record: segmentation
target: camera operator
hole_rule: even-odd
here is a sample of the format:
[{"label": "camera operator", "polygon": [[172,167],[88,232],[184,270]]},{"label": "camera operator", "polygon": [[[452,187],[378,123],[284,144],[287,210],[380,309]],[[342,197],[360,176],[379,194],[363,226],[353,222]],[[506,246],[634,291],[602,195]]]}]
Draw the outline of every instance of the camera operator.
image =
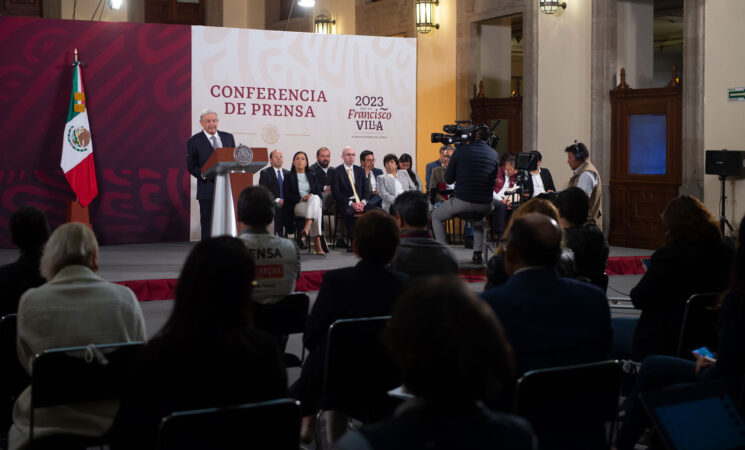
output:
[{"label": "camera operator", "polygon": [[474,222],[474,249],[472,261],[477,264],[484,265],[483,252],[486,245],[485,222],[484,218],[490,213],[492,206],[492,194],[499,165],[497,152],[486,143],[490,133],[486,126],[480,126],[474,132],[472,140],[464,145],[458,146],[452,155],[445,174],[445,182],[449,184],[455,183],[455,196],[451,197],[432,212],[432,224],[435,238],[443,244],[446,240],[445,221],[461,213],[480,213],[484,215],[482,219]]}]

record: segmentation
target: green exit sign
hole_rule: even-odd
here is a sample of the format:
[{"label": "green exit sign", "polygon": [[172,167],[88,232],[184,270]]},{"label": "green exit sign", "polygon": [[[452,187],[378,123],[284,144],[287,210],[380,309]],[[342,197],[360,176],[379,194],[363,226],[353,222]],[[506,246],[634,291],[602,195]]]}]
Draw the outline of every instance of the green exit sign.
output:
[{"label": "green exit sign", "polygon": [[745,87],[737,87],[733,88],[728,88],[728,102],[741,102],[745,101]]}]

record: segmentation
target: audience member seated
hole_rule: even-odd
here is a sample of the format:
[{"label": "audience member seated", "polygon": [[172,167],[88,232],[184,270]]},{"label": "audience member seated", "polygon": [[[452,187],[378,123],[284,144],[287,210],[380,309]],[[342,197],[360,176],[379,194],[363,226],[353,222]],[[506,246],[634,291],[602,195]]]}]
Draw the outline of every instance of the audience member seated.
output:
[{"label": "audience member seated", "polygon": [[20,255],[17,260],[0,268],[0,316],[17,312],[19,300],[22,294],[30,288],[42,285],[45,281],[40,272],[40,262],[44,245],[49,237],[50,231],[46,216],[41,210],[28,206],[20,208],[10,216],[8,227],[11,234],[11,241],[19,250]]},{"label": "audience member seated", "polygon": [[408,283],[408,276],[387,268],[394,255],[400,239],[400,232],[393,218],[378,209],[362,215],[357,222],[352,249],[361,259],[355,266],[326,272],[317,297],[307,321],[303,339],[304,345],[310,352],[305,362],[299,379],[290,389],[291,396],[301,401],[301,410],[304,415],[302,437],[305,442],[311,439],[315,414],[319,407],[321,392],[327,335],[329,326],[338,319],[389,315],[396,299]]},{"label": "audience member seated", "polygon": [[239,196],[238,205],[238,220],[247,227],[239,237],[245,244],[256,265],[255,276],[256,286],[252,293],[253,300],[258,303],[265,304],[278,302],[286,295],[294,291],[296,282],[300,275],[300,264],[299,249],[294,241],[270,234],[265,228],[272,222],[274,215],[273,198],[271,193],[262,186],[251,186],[244,189]]},{"label": "audience member seated", "polygon": [[583,190],[577,187],[570,187],[558,193],[555,201],[559,212],[559,222],[564,230],[565,240],[565,245],[573,251],[574,255],[577,277],[583,277],[602,288],[603,280],[609,253],[609,246],[605,236],[595,223],[591,222],[585,223],[589,208],[589,198]]},{"label": "audience member seated", "polygon": [[333,211],[333,196],[331,193],[331,176],[328,172],[333,169],[330,165],[330,153],[329,149],[325,147],[322,147],[317,150],[316,157],[317,161],[307,169],[315,177],[317,182],[321,186],[322,194],[321,193],[323,211]]},{"label": "audience member seated", "polygon": [[[98,243],[92,231],[81,223],[67,223],[56,229],[47,242],[41,261],[41,273],[49,281],[40,287],[29,289],[20,299],[17,322],[17,350],[21,365],[30,374],[35,355],[47,349],[146,340],[144,317],[134,293],[127,287],[107,282],[95,273],[98,269]],[[105,433],[110,428],[118,407],[118,402],[99,402],[52,407],[35,410],[34,437],[39,438],[57,433],[97,436]],[[30,385],[21,394],[14,405],[13,422],[9,437],[10,449],[24,448],[28,443],[31,391]]]},{"label": "audience member seated", "polygon": [[484,291],[481,296],[494,310],[505,329],[506,335],[513,348],[517,376],[534,369],[599,361],[604,359],[610,347],[612,332],[609,304],[605,295],[598,287],[568,278],[560,277],[555,268],[561,253],[562,230],[556,221],[542,214],[533,213],[513,221],[507,238],[505,256],[505,267],[510,277],[504,285]]},{"label": "audience member seated", "polygon": [[616,449],[633,449],[645,428],[651,425],[641,404],[638,400],[638,393],[659,390],[676,384],[718,380],[725,382],[733,399],[742,401],[742,385],[745,372],[745,216],[740,222],[737,247],[730,285],[730,290],[723,299],[720,315],[720,339],[715,362],[706,359],[700,355],[694,354],[696,362],[667,356],[650,356],[644,359],[631,394],[627,399],[625,407],[625,418],[616,440]]},{"label": "audience member seated", "polygon": [[443,274],[459,275],[459,267],[456,259],[449,247],[435,240],[429,230],[429,204],[425,195],[418,191],[407,191],[397,197],[393,205],[398,224],[401,229],[401,240],[392,263],[392,268],[409,275],[412,279],[428,275]]},{"label": "audience member seated", "polygon": [[630,295],[633,305],[642,311],[634,333],[632,349],[634,361],[639,361],[651,354],[676,355],[677,348],[686,300],[693,294],[725,291],[732,258],[732,249],[722,241],[717,221],[701,202],[692,196],[684,195],[675,199],[667,206],[662,215],[667,244],[652,255],[648,269],[637,285],[631,290]]},{"label": "audience member seated", "polygon": [[434,205],[436,207],[443,203],[447,198],[447,196],[443,196],[440,191],[454,189],[455,183],[448,185],[444,181],[447,168],[453,152],[452,148],[449,147],[441,153],[440,158],[442,165],[433,169],[430,175],[430,182],[428,190],[430,191],[436,189],[437,191],[434,198]]},{"label": "audience member seated", "polygon": [[363,168],[354,165],[355,157],[355,150],[350,147],[345,147],[342,152],[342,159],[343,163],[334,169],[331,183],[337,214],[343,217],[349,244],[347,251],[352,252],[351,240],[354,233],[355,215],[377,208],[373,205],[367,203],[371,196]]},{"label": "audience member seated", "polygon": [[437,168],[447,164],[444,159],[444,156],[449,149],[451,154],[453,149],[453,148],[446,145],[442,145],[439,150],[439,159],[426,164],[425,169],[425,179],[427,191],[436,186],[431,182],[431,175],[433,170]]},{"label": "audience member seated", "polygon": [[429,279],[408,291],[397,301],[385,338],[390,353],[402,370],[403,389],[416,397],[398,408],[394,418],[347,433],[337,443],[336,450],[383,449],[387,450],[464,449],[538,449],[537,441],[525,419],[507,414],[490,411],[480,401],[494,397],[511,374],[512,364],[511,351],[498,321],[491,310],[474,296],[458,278],[449,276]]},{"label": "audience member seated", "polygon": [[382,198],[380,197],[377,182],[378,177],[384,174],[382,170],[374,167],[375,161],[375,157],[372,151],[368,150],[363,150],[360,155],[360,164],[364,171],[364,174],[370,195],[368,203],[377,207],[381,207],[382,202]]},{"label": "audience member seated", "polygon": [[403,153],[399,158],[400,170],[405,170],[409,176],[412,181],[414,181],[418,190],[422,190],[424,186],[422,182],[418,176],[412,168],[412,159],[411,155],[407,153]]},{"label": "audience member seated", "polygon": [[556,191],[552,176],[549,170],[541,167],[542,161],[542,155],[538,150],[534,150],[529,153],[535,156],[537,163],[537,167],[535,171],[530,171],[530,175],[526,180],[524,196],[529,199],[545,193],[552,193]]},{"label": "audience member seated", "polygon": [[314,176],[307,168],[307,155],[301,151],[293,155],[292,168],[284,183],[284,201],[285,222],[293,220],[297,217],[305,218],[304,227],[298,233],[300,237],[310,236],[314,243],[314,250],[316,255],[324,255],[328,250],[322,232],[322,216],[321,185]]},{"label": "audience member seated", "polygon": [[378,193],[382,199],[382,209],[386,212],[390,212],[390,208],[396,198],[405,191],[416,190],[417,188],[409,177],[407,172],[399,169],[399,162],[397,157],[393,154],[389,154],[384,157],[384,165],[386,173],[377,177]]},{"label": "audience member seated", "polygon": [[164,327],[147,345],[135,368],[114,427],[114,434],[120,444],[114,448],[139,449],[154,449],[161,418],[175,411],[232,405],[280,398],[286,396],[286,371],[273,337],[251,328],[252,293],[254,264],[244,244],[237,238],[224,236],[203,241],[196,245],[185,262],[178,281],[173,309]]},{"label": "audience member seated", "polygon": [[282,168],[283,162],[283,153],[275,148],[270,154],[270,166],[264,169],[259,172],[259,184],[269,190],[274,197],[275,207],[275,219],[274,223],[275,233],[281,236],[285,236],[294,231],[294,221],[287,223],[283,223],[283,218],[282,210],[284,203],[284,199],[283,184],[290,171]]},{"label": "audience member seated", "polygon": [[[559,218],[559,214],[555,206],[549,200],[536,198],[529,200],[515,210],[510,219],[510,223],[507,227],[504,236],[508,235],[513,222],[532,213],[537,213],[545,215],[558,222]],[[500,245],[496,250],[494,255],[488,262],[486,272],[487,281],[485,286],[485,290],[505,283],[509,277],[505,269],[504,258],[504,246]],[[558,272],[561,276],[574,278],[576,273],[574,259],[574,255],[571,249],[565,248],[562,242],[562,252],[556,267]]]},{"label": "audience member seated", "polygon": [[492,235],[498,238],[502,236],[504,232],[506,223],[512,210],[512,197],[505,194],[516,187],[515,185],[517,172],[515,168],[515,156],[509,153],[505,153],[501,159],[499,168],[492,196]]}]

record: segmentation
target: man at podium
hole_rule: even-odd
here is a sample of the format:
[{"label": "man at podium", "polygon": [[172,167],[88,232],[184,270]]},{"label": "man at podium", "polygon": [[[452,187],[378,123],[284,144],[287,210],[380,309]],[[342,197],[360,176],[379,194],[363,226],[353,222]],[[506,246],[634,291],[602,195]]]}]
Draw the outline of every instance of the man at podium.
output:
[{"label": "man at podium", "polygon": [[199,201],[200,209],[201,241],[210,237],[214,192],[214,179],[205,179],[201,172],[203,166],[217,148],[230,147],[235,147],[235,142],[232,134],[217,130],[219,120],[216,111],[209,109],[204,109],[200,114],[200,121],[203,131],[192,136],[187,143],[187,169],[197,180],[197,200]]}]

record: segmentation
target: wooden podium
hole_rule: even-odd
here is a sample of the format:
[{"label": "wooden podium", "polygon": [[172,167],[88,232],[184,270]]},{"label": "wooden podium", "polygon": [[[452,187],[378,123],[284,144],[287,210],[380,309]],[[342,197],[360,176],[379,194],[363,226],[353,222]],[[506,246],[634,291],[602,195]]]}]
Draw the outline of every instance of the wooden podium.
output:
[{"label": "wooden podium", "polygon": [[250,148],[244,145],[233,148],[217,148],[202,168],[202,174],[206,178],[215,180],[215,188],[213,204],[211,236],[229,235],[238,236],[238,224],[237,203],[239,196],[243,189],[253,184],[253,174],[262,169],[268,162],[267,148]]}]

